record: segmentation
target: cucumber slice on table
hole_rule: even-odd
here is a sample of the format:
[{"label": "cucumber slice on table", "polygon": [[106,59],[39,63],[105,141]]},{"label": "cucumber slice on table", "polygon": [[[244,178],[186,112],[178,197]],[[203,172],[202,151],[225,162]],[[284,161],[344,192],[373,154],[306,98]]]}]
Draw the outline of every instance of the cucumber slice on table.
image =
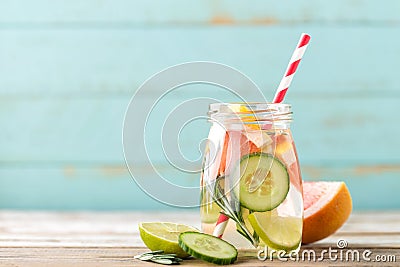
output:
[{"label": "cucumber slice on table", "polygon": [[197,232],[185,232],[180,234],[179,239],[179,244],[181,248],[189,254],[196,258],[198,258],[208,262],[217,264],[221,265],[233,263],[237,258],[238,253],[235,247],[227,242],[214,236]]},{"label": "cucumber slice on table", "polygon": [[259,211],[259,212],[272,210],[284,201],[289,191],[290,181],[288,172],[284,164],[278,159],[271,154],[263,153],[252,153],[242,157],[240,161],[240,179],[239,184],[236,188],[236,193],[242,206],[254,211]]}]

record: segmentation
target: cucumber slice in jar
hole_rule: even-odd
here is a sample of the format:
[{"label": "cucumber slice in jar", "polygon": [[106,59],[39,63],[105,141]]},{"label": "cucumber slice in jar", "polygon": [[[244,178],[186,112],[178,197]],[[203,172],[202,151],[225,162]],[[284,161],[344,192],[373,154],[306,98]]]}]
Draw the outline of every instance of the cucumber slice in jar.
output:
[{"label": "cucumber slice in jar", "polygon": [[237,258],[238,253],[235,247],[227,242],[214,236],[197,232],[184,232],[179,235],[179,246],[186,252],[196,258],[198,258],[208,262],[217,264],[221,265],[230,264],[234,262]]},{"label": "cucumber slice in jar", "polygon": [[240,161],[239,167],[240,169],[240,179],[238,184],[235,189],[241,205],[247,209],[260,212],[272,210],[281,204],[285,199],[288,193],[290,185],[289,175],[286,166],[278,159],[270,154],[257,152],[243,156]]}]

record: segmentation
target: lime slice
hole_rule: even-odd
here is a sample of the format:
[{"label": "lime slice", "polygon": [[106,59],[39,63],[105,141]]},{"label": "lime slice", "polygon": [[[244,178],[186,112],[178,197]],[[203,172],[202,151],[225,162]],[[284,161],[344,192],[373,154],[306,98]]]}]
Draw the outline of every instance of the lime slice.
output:
[{"label": "lime slice", "polygon": [[203,187],[200,193],[200,201],[201,199],[200,212],[201,222],[204,223],[212,224],[216,223],[220,214],[221,209],[215,201],[213,201],[211,194],[204,188]]},{"label": "lime slice", "polygon": [[212,202],[202,204],[200,208],[200,214],[202,223],[216,223],[220,214],[221,209],[216,202],[212,201]]},{"label": "lime slice", "polygon": [[[244,223],[246,227],[249,231],[251,233],[255,232],[254,231],[254,230],[251,225],[249,221],[248,222],[248,217],[250,213],[251,212],[247,209],[243,207],[241,207],[241,213]],[[241,231],[240,227],[237,223],[236,225],[236,229],[239,231]]]},{"label": "lime slice", "polygon": [[266,244],[273,249],[289,251],[296,250],[299,246],[301,241],[302,235],[302,218],[296,217],[284,217],[278,216],[277,212],[272,211],[270,212],[257,212],[251,213],[248,217],[248,219],[255,231]]},{"label": "lime slice", "polygon": [[181,248],[194,257],[201,259],[208,262],[222,265],[225,264],[230,264],[234,262],[237,258],[238,253],[235,247],[227,242],[221,239],[211,235],[195,232],[184,232],[179,237],[179,244]]},{"label": "lime slice", "polygon": [[148,248],[153,251],[158,250],[162,250],[168,254],[177,254],[177,256],[182,258],[190,256],[180,248],[178,242],[179,235],[184,232],[191,231],[198,231],[197,229],[190,226],[175,223],[163,222],[145,222],[139,224],[140,235],[143,241]]}]

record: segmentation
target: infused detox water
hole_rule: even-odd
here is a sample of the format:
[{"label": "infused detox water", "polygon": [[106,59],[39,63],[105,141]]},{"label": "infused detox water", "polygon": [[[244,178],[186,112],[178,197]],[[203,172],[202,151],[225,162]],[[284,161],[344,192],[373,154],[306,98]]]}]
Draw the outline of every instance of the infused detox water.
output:
[{"label": "infused detox water", "polygon": [[[246,249],[264,248],[265,246],[276,251],[282,250],[288,253],[297,252],[300,248],[302,236],[303,203],[302,194],[302,183],[296,150],[290,128],[292,117],[291,107],[287,104],[277,104],[257,103],[241,104],[220,103],[210,105],[209,117],[212,124],[209,135],[203,165],[201,180],[200,208],[202,225],[202,230],[206,233],[217,235],[239,248]],[[216,228],[217,222],[221,217],[223,213],[230,218],[225,229]]]}]

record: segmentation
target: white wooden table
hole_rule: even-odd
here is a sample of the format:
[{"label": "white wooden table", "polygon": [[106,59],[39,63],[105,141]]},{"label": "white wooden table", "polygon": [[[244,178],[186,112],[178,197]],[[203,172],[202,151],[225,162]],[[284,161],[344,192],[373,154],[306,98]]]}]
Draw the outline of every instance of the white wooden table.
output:
[{"label": "white wooden table", "polygon": [[[139,236],[137,224],[143,221],[170,221],[183,223],[199,227],[198,214],[187,212],[174,213],[158,212],[39,212],[17,211],[0,211],[0,266],[162,266],[132,259],[134,255],[147,251]],[[273,266],[277,265],[302,266],[324,266],[328,265],[347,266],[359,265],[364,266],[400,266],[400,211],[394,212],[373,212],[353,213],[349,220],[337,233],[330,237],[314,244],[303,246],[301,250],[312,249],[319,253],[324,249],[337,249],[336,243],[340,238],[349,243],[347,249],[356,249],[361,252],[367,249],[371,250],[370,259],[375,260],[376,255],[394,256],[397,262],[389,262],[379,263],[375,261],[368,262],[364,261],[359,262],[331,261],[326,254],[322,262],[296,261],[281,262],[277,260],[271,261],[261,261],[257,259],[247,257],[244,252],[240,252],[236,265],[245,266]],[[208,264],[195,259],[183,261],[185,266],[207,266]]]}]

